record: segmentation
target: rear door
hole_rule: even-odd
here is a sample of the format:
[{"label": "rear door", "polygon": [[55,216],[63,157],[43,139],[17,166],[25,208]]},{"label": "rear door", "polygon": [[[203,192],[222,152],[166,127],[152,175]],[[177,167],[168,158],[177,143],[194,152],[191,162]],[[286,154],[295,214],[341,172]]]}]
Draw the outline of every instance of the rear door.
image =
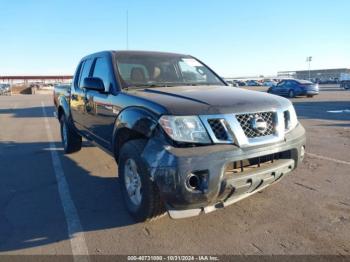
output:
[{"label": "rear door", "polygon": [[303,84],[302,84],[297,81],[292,81],[292,88],[291,86],[290,90],[293,90],[295,94],[295,95],[299,95],[303,93]]},{"label": "rear door", "polygon": [[70,106],[72,118],[75,126],[80,130],[86,129],[86,121],[85,100],[85,95],[86,97],[85,91],[82,87],[83,79],[90,75],[91,67],[93,63],[93,59],[87,59],[82,61],[78,69],[73,82],[71,92]]}]

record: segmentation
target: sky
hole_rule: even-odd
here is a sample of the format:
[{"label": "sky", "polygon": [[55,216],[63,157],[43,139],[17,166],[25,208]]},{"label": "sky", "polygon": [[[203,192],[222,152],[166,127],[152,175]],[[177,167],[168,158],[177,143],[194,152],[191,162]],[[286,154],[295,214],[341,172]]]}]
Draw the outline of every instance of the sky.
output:
[{"label": "sky", "polygon": [[93,52],[105,50],[123,50],[127,49],[126,30],[126,13],[128,12],[129,50],[144,50],[163,51],[190,54],[200,59],[222,76],[231,77],[257,75],[275,75],[278,71],[307,69],[306,56],[312,56],[311,69],[350,67],[350,0],[295,0],[291,1],[267,0],[180,0],[173,1],[155,0],[60,0],[0,0],[0,75],[60,74],[73,74],[77,64],[82,57]]}]

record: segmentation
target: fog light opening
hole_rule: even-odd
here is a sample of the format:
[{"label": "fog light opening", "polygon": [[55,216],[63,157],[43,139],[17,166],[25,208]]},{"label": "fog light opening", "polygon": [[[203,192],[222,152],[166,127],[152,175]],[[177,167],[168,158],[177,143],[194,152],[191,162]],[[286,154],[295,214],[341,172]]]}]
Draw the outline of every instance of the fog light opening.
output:
[{"label": "fog light opening", "polygon": [[200,179],[197,175],[191,174],[190,174],[187,179],[186,183],[188,188],[192,190],[199,190],[200,188]]}]

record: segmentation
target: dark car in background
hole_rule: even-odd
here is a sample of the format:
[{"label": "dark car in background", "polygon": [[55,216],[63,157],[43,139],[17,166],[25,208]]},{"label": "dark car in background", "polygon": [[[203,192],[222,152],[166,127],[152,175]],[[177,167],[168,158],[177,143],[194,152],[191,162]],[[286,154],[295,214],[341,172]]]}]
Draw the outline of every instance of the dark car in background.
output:
[{"label": "dark car in background", "polygon": [[269,88],[267,92],[273,94],[284,96],[288,96],[288,97],[292,98],[296,96],[303,96],[312,97],[315,95],[319,94],[319,89],[318,84],[312,83],[311,81],[301,80],[291,79],[289,80],[283,80],[280,82],[275,86]]},{"label": "dark car in background", "polygon": [[246,86],[246,83],[243,81],[237,81],[238,86]]},{"label": "dark car in background", "polygon": [[227,84],[234,87],[238,87],[239,86],[237,82],[234,80],[225,80]]},{"label": "dark car in background", "polygon": [[265,79],[264,81],[263,79],[262,85],[264,86],[271,87],[277,85],[277,82],[273,80],[269,79]]}]

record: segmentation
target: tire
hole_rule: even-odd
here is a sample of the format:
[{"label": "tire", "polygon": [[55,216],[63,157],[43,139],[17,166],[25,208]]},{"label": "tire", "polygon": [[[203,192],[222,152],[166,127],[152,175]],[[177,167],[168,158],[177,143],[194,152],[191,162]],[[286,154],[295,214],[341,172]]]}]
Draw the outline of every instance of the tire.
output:
[{"label": "tire", "polygon": [[62,144],[63,144],[65,154],[70,154],[76,152],[80,150],[82,145],[82,137],[78,134],[76,132],[71,126],[68,121],[65,115],[63,114],[60,119],[61,133]]},{"label": "tire", "polygon": [[[137,222],[149,221],[161,216],[165,211],[163,203],[160,196],[159,190],[156,184],[151,180],[148,166],[141,156],[144,148],[146,144],[146,140],[140,139],[138,140],[131,140],[123,145],[120,151],[118,163],[118,174],[120,178],[120,185],[125,205],[129,213],[134,219]],[[129,178],[138,176],[138,178],[133,180]],[[131,180],[133,181],[130,185]]]},{"label": "tire", "polygon": [[295,94],[293,90],[289,90],[288,94],[289,98],[294,98],[295,96]]},{"label": "tire", "polygon": [[314,95],[307,95],[308,98],[313,98]]}]

